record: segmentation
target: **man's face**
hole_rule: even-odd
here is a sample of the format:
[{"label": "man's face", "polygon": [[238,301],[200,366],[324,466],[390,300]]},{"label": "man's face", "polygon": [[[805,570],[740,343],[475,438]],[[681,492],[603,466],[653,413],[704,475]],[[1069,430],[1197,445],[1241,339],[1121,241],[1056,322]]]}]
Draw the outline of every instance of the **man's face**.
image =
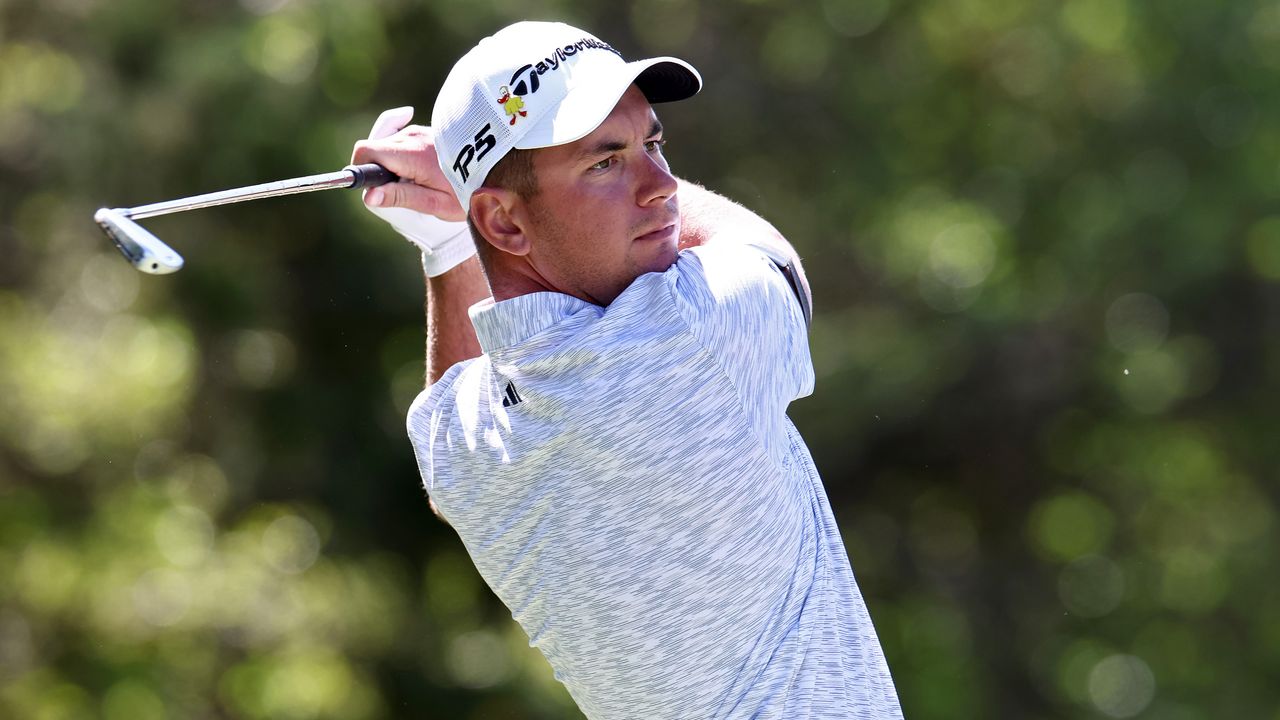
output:
[{"label": "man's face", "polygon": [[668,269],[675,262],[680,228],[676,183],[661,150],[662,129],[650,104],[633,84],[603,123],[589,135],[570,144],[537,150],[532,156],[539,192],[528,200],[530,250],[527,259],[548,284],[563,292],[604,306],[610,303],[640,274]]}]

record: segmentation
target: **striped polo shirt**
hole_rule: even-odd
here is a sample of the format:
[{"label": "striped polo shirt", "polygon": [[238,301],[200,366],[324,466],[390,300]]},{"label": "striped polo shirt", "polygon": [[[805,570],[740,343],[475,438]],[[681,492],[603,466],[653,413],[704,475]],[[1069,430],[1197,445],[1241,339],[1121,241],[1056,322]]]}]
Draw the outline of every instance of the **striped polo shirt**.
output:
[{"label": "striped polo shirt", "polygon": [[427,492],[460,537],[479,571],[589,718],[901,718],[890,674],[811,456],[785,411],[791,401],[811,393],[814,381],[804,316],[787,280],[764,250],[729,240],[684,251],[670,270],[640,276],[606,308],[558,293],[543,292],[473,306],[471,315],[484,355],[455,365],[414,401],[407,425]]}]

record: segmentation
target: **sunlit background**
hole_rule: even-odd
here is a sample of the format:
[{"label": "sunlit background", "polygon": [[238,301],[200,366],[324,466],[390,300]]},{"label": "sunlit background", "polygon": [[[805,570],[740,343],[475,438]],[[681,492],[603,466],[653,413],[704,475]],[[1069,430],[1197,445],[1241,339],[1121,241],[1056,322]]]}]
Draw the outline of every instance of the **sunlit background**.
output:
[{"label": "sunlit background", "polygon": [[412,103],[423,123],[450,63],[482,36],[519,17],[564,19],[592,30],[630,56],[676,53],[701,69],[707,89],[692,101],[661,109],[673,168],[764,213],[801,249],[814,287],[816,392],[791,410],[814,450],[909,718],[1280,718],[1280,568],[1276,519],[1280,432],[1280,4],[1271,1],[995,0],[654,0],[616,5],[572,0],[415,2],[410,0],[7,0],[0,4],[0,717],[42,720],[204,718],[579,718],[538,653],[477,577],[455,535],[429,513],[402,422],[423,378],[422,283],[414,251],[340,190],[147,220],[144,224],[188,259],[175,276],[143,276],[126,264],[90,219],[97,206],[126,206],[340,168],[381,109]]}]

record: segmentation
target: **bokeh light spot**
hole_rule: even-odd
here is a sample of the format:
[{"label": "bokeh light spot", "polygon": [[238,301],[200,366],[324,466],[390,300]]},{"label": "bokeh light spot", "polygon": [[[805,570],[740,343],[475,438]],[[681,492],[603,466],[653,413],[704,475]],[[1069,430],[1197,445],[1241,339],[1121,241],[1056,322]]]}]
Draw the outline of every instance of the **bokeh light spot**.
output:
[{"label": "bokeh light spot", "polygon": [[1106,312],[1105,321],[1106,333],[1113,347],[1127,353],[1134,353],[1155,350],[1163,343],[1169,330],[1170,316],[1163,303],[1153,296],[1143,293],[1132,293],[1123,296],[1114,301]]},{"label": "bokeh light spot", "polygon": [[162,555],[171,563],[179,567],[187,568],[199,565],[210,555],[214,541],[214,528],[208,516],[198,508],[187,506],[171,508],[157,518],[154,528],[155,541]]},{"label": "bokeh light spot", "polygon": [[87,302],[98,311],[104,313],[112,313],[126,310],[138,296],[140,274],[125,263],[121,263],[118,255],[95,254],[85,263],[80,278],[80,288]]},{"label": "bokeh light spot", "polygon": [[184,618],[191,606],[191,592],[192,586],[187,577],[171,569],[159,568],[144,573],[133,585],[132,596],[135,613],[148,624],[157,627],[166,627],[174,625]]},{"label": "bokeh light spot", "polygon": [[294,368],[295,358],[295,347],[288,337],[278,332],[267,330],[245,330],[236,334],[233,339],[232,361],[239,381],[250,387],[260,389],[276,385],[288,378]]},{"label": "bokeh light spot", "polygon": [[73,600],[82,571],[77,555],[72,549],[60,543],[44,539],[31,542],[21,554],[14,582],[19,595],[26,603],[47,613],[59,611]]},{"label": "bokeh light spot", "polygon": [[1155,414],[1166,411],[1179,399],[1184,396],[1188,386],[1189,370],[1180,358],[1169,352],[1156,351],[1138,354],[1126,360],[1125,375],[1116,383],[1119,393],[1129,406],[1140,413]]},{"label": "bokeh light spot", "polygon": [[165,720],[167,716],[164,704],[152,689],[137,680],[128,679],[117,682],[110,687],[105,694],[102,702],[103,720]]},{"label": "bokeh light spot", "polygon": [[260,20],[246,40],[245,55],[249,63],[264,74],[282,83],[293,84],[301,83],[309,77],[316,66],[319,55],[319,42],[313,31],[297,18],[288,17],[284,13],[269,15]]},{"label": "bokeh light spot", "polygon": [[15,445],[25,452],[30,463],[40,470],[51,475],[67,474],[77,469],[91,456],[91,446],[84,433],[70,420],[47,416],[35,422],[16,438]]},{"label": "bokeh light spot", "polygon": [[508,648],[499,636],[485,629],[460,634],[450,642],[448,649],[449,670],[451,675],[460,686],[474,689],[490,687],[506,680],[513,670],[513,663]]},{"label": "bokeh light spot", "polygon": [[1115,525],[1114,516],[1110,508],[1094,497],[1082,492],[1065,493],[1043,501],[1036,505],[1031,514],[1030,529],[1038,549],[1052,558],[1067,561],[1104,549],[1109,542]]},{"label": "bokeh light spot", "polygon": [[1057,665],[1057,679],[1059,687],[1065,696],[1079,703],[1089,703],[1088,681],[1091,672],[1098,662],[1110,655],[1111,651],[1100,642],[1091,638],[1080,638],[1071,642],[1059,655]]},{"label": "bokeh light spot", "polygon": [[979,285],[968,287],[957,287],[941,282],[932,273],[922,270],[918,282],[919,295],[929,307],[944,313],[956,313],[967,310],[974,306],[983,293],[983,286]]},{"label": "bokeh light spot", "polygon": [[416,359],[405,363],[395,370],[390,376],[388,386],[391,401],[399,416],[405,415],[417,396],[424,391],[425,383],[425,372],[424,365],[421,359]]},{"label": "bokeh light spot", "polygon": [[[230,492],[229,483],[225,473],[217,461],[207,455],[197,454],[189,454],[182,457],[173,467],[166,486],[168,493],[176,502],[194,505],[202,509],[207,513],[216,513],[225,504]],[[140,452],[138,462],[142,462],[144,453]],[[144,451],[152,449],[153,445],[144,446]]]},{"label": "bokeh light spot", "polygon": [[1099,711],[1111,717],[1120,718],[1132,717],[1143,711],[1150,703],[1155,694],[1155,678],[1148,665],[1141,659],[1131,655],[1116,654],[1106,657],[1097,663],[1089,674],[1088,689],[1090,700]]},{"label": "bokeh light spot", "polygon": [[353,683],[352,671],[345,659],[325,648],[305,648],[290,652],[272,663],[263,688],[262,705],[268,717],[315,717],[320,716],[339,717]]},{"label": "bokeh light spot", "polygon": [[261,541],[263,556],[272,567],[281,572],[288,574],[297,574],[305,571],[314,563],[319,554],[320,544],[319,535],[310,522],[296,515],[286,514],[271,522],[263,532]]},{"label": "bokeh light spot", "polygon": [[961,288],[975,287],[985,281],[996,262],[996,247],[989,233],[979,226],[971,224],[962,224],[950,227],[938,235],[930,246],[929,265],[935,277],[940,281],[952,287]]},{"label": "bokeh light spot", "polygon": [[44,44],[15,42],[0,45],[0,110],[28,106],[52,113],[60,113],[75,107],[83,95],[84,77],[79,65],[73,57]]}]

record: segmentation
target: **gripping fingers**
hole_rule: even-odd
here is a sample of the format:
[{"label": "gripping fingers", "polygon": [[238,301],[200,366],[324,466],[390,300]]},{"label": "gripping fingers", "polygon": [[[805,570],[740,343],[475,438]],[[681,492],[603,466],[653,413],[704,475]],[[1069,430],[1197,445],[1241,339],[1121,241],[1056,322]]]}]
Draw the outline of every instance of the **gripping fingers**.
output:
[{"label": "gripping fingers", "polygon": [[[401,177],[400,182],[364,190],[363,198],[367,207],[374,208],[403,208],[431,215],[446,220],[463,220],[465,216],[440,169],[436,157],[432,128],[410,124],[414,112],[410,105],[383,111],[372,126],[368,139],[356,142],[352,163],[377,162]],[[390,222],[404,232],[392,218],[384,218]]]},{"label": "gripping fingers", "polygon": [[399,175],[401,181],[364,190],[363,198],[367,207],[404,237],[422,249],[423,270],[429,277],[445,273],[474,254],[475,248],[463,222],[465,215],[438,167],[431,128],[410,125],[414,108],[406,106],[384,111],[376,120],[367,139],[356,142],[352,163],[376,162]]},{"label": "gripping fingers", "polygon": [[[414,109],[411,105],[384,110],[375,121],[368,135],[368,140],[380,140],[391,136],[403,129],[412,119]],[[363,193],[363,199],[366,205],[375,207],[391,205],[396,205],[399,198],[388,199],[386,191],[379,188],[366,188]]]},{"label": "gripping fingers", "polygon": [[410,209],[422,213],[435,216],[445,220],[464,220],[466,215],[461,211],[454,196],[450,193],[407,182],[399,182],[368,189],[365,194],[365,203],[371,207],[390,208],[394,207]]}]

